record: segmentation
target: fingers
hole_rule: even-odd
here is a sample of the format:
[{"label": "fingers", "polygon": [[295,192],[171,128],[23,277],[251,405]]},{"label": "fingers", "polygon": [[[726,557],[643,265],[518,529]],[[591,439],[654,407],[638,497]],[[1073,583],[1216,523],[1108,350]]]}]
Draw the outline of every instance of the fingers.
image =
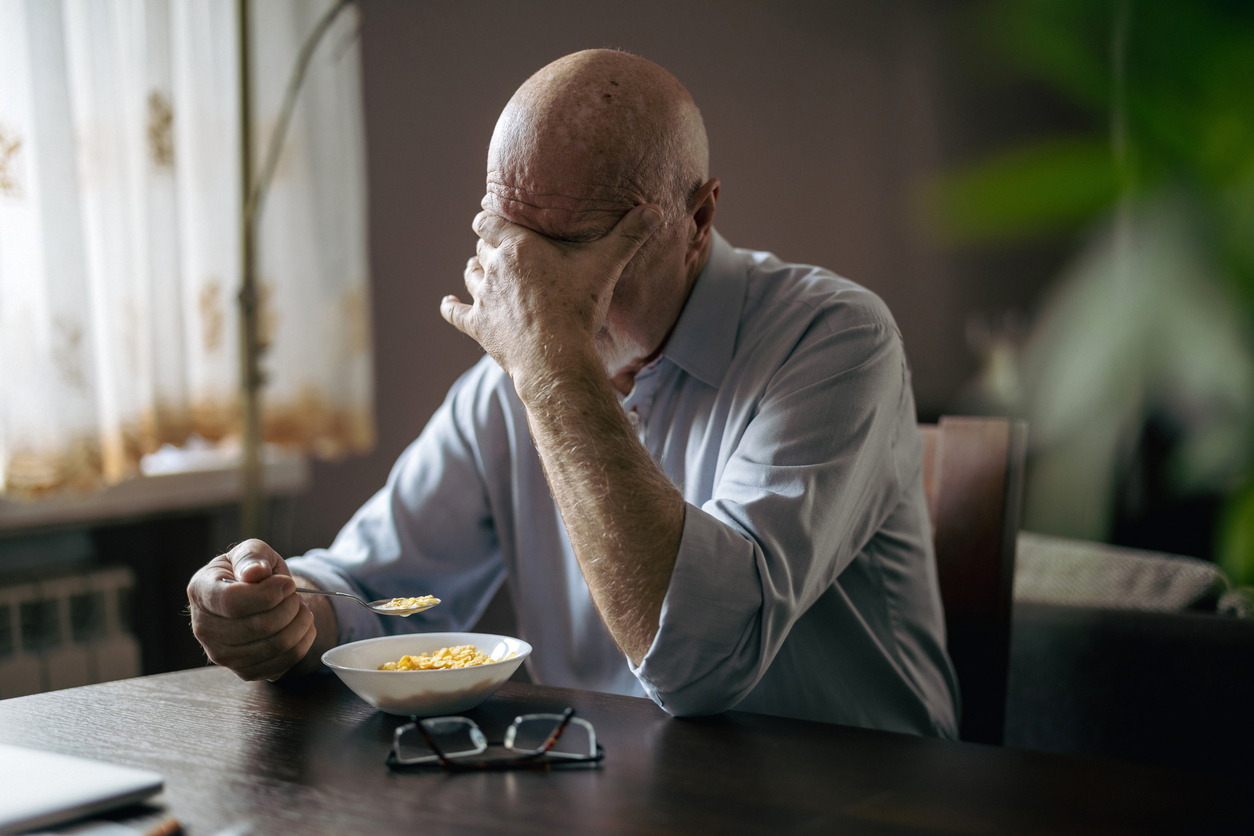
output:
[{"label": "fingers", "polygon": [[216,557],[194,575],[187,588],[188,599],[193,609],[203,609],[224,618],[239,618],[270,610],[294,593],[295,585],[285,563],[270,547],[258,540],[251,540],[241,544],[227,554]]},{"label": "fingers", "polygon": [[213,663],[229,668],[243,679],[277,678],[302,660],[316,638],[317,633],[312,612],[297,595],[289,595],[270,610],[237,618],[225,617],[196,606],[191,609],[193,632]]},{"label": "fingers", "polygon": [[[296,596],[292,596],[294,607],[282,606],[282,612],[264,614],[266,618],[238,619],[222,619],[209,613],[194,614],[193,625],[210,658],[214,663],[231,669],[244,680],[277,678],[301,661],[312,645],[317,635],[313,614]],[[247,640],[240,643],[227,642],[226,636]],[[270,629],[280,621],[278,629]]]},{"label": "fingers", "polygon": [[480,295],[480,290],[485,278],[485,274],[483,266],[479,256],[476,256],[469,259],[464,273],[464,284],[471,295],[472,299],[478,299]]},{"label": "fingers", "polygon": [[659,207],[652,204],[643,204],[635,207],[624,215],[607,237],[607,244],[613,252],[620,266],[625,266],[645,242],[661,224],[663,219]]},{"label": "fingers", "polygon": [[243,679],[249,680],[267,678],[277,678],[301,661],[316,637],[313,617],[307,607],[302,606],[297,616],[280,631],[250,644],[230,649],[228,653],[229,667]]},{"label": "fingers", "polygon": [[299,595],[292,595],[282,599],[274,608],[242,617],[228,617],[203,609],[193,611],[193,630],[204,644],[206,639],[218,649],[247,645],[278,633],[296,618],[303,603]]},{"label": "fingers", "polygon": [[[456,296],[450,295],[443,298],[441,302],[441,313],[445,320],[464,333],[477,339],[468,319],[474,306],[462,303]],[[464,273],[464,283],[472,298],[477,298],[481,286],[484,280],[484,271],[478,255],[469,258]],[[481,249],[484,242],[480,239],[477,249]]]},{"label": "fingers", "polygon": [[231,669],[244,679],[273,678],[280,676],[303,658],[316,637],[313,614],[294,591],[296,585],[283,559],[261,540],[250,540],[215,558],[193,576],[187,590],[194,634],[213,662]]},{"label": "fingers", "polygon": [[481,240],[494,247],[499,247],[506,236],[509,228],[515,228],[513,224],[501,217],[485,210],[478,213],[472,223],[472,229]]},{"label": "fingers", "polygon": [[[654,204],[641,204],[628,211],[620,220],[608,237],[617,241],[621,253],[626,253],[625,263],[662,223],[663,217],[660,208]],[[485,245],[494,248],[499,248],[506,239],[523,229],[495,213],[485,210],[476,214],[471,226],[479,239],[476,243],[476,253],[481,255]]]},{"label": "fingers", "polygon": [[189,600],[194,607],[199,607],[225,618],[240,618],[269,610],[294,593],[295,585],[288,574],[276,574],[254,583],[244,583],[221,577],[222,570],[214,571],[209,565],[193,578],[188,590]]},{"label": "fingers", "polygon": [[316,628],[311,625],[295,646],[270,660],[250,668],[235,669],[236,675],[247,681],[264,679],[274,682],[300,663],[316,640],[317,634]]},{"label": "fingers", "polygon": [[471,337],[477,339],[470,323],[470,317],[473,310],[472,306],[461,302],[456,296],[449,295],[442,298],[440,310],[444,319],[459,330]]},{"label": "fingers", "polygon": [[251,539],[236,546],[226,556],[233,568],[236,580],[251,583],[259,581],[273,574],[288,574],[285,562],[277,553],[261,540]]}]

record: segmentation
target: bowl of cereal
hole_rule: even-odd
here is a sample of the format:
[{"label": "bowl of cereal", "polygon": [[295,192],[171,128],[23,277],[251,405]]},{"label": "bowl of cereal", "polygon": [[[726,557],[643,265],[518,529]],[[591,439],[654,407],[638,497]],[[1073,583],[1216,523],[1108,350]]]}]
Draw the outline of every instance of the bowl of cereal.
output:
[{"label": "bowl of cereal", "polygon": [[530,654],[532,649],[528,643],[508,636],[476,633],[415,633],[372,638],[334,647],[323,654],[322,660],[348,687],[369,704],[385,712],[398,715],[434,716],[459,712],[475,707],[494,693]]}]

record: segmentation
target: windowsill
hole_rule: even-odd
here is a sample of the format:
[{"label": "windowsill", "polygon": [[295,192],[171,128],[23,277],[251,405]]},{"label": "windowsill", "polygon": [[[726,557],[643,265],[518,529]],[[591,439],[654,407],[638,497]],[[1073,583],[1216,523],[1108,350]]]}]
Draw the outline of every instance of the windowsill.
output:
[{"label": "windowsill", "polygon": [[[0,500],[0,532],[62,524],[113,520],[157,513],[225,505],[238,501],[242,494],[242,470],[237,466],[229,465],[139,477],[90,494],[57,496],[33,503]],[[310,467],[307,459],[301,454],[267,451],[264,466],[264,483],[266,496],[284,496],[304,492],[310,484]]]}]

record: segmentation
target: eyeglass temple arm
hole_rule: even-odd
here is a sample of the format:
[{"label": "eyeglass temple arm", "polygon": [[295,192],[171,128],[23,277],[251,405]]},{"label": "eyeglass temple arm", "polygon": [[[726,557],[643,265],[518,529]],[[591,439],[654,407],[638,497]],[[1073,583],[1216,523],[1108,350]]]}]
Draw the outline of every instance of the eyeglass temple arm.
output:
[{"label": "eyeglass temple arm", "polygon": [[446,765],[454,763],[447,758],[439,746],[428,732],[420,720],[414,724],[427,744],[437,756],[441,765]]},{"label": "eyeglass temple arm", "polygon": [[561,720],[552,732],[542,747],[540,751],[544,753],[548,753],[566,729],[575,713],[574,707],[567,707],[563,713]]}]

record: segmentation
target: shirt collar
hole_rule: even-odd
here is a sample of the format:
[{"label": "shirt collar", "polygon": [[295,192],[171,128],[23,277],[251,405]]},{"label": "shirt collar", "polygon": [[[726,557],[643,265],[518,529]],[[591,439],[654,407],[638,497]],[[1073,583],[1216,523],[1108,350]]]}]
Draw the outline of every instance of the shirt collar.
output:
[{"label": "shirt collar", "polygon": [[745,299],[747,276],[733,249],[717,231],[711,230],[712,244],[708,259],[697,279],[664,350],[663,355],[687,372],[712,387],[720,386],[731,361]]}]

